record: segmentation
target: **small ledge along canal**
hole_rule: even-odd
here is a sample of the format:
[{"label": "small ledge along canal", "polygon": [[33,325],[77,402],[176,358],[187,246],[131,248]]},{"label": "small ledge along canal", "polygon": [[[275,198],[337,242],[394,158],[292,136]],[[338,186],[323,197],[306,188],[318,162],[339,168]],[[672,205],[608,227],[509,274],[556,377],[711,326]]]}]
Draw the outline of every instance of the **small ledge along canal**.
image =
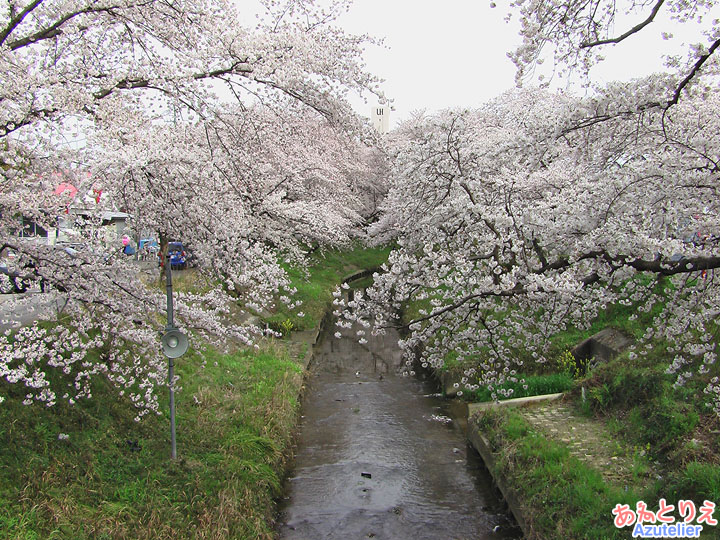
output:
[{"label": "small ledge along canal", "polygon": [[335,324],[326,322],[315,345],[303,403],[296,451],[279,508],[277,530],[279,538],[297,540],[341,539],[408,539],[417,540],[520,539],[523,535],[510,516],[479,455],[467,442],[461,418],[453,419],[451,403],[438,394],[437,383],[427,375],[401,376],[404,357],[397,344],[398,335],[389,331],[383,336],[365,336],[369,343],[357,343],[356,328],[344,329],[340,338],[335,337]]}]

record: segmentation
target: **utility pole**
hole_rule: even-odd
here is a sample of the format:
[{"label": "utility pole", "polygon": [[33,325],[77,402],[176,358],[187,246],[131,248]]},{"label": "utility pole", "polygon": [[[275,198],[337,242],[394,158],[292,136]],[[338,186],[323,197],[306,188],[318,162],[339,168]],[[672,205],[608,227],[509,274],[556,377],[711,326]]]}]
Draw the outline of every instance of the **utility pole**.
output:
[{"label": "utility pole", "polygon": [[167,321],[167,325],[161,340],[164,354],[168,357],[168,375],[169,395],[171,442],[171,459],[176,459],[176,440],[175,417],[174,384],[174,359],[183,355],[188,350],[188,341],[186,335],[180,331],[174,324],[173,298],[172,291],[172,280],[171,257],[168,251],[165,262],[166,269]]}]

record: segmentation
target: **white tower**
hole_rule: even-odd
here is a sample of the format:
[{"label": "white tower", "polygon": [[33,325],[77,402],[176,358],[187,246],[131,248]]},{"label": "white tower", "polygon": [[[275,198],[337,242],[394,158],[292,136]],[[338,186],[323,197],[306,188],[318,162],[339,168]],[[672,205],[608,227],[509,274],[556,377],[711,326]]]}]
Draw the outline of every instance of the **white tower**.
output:
[{"label": "white tower", "polygon": [[371,123],[380,134],[385,134],[389,132],[389,118],[390,106],[379,104],[371,107]]}]

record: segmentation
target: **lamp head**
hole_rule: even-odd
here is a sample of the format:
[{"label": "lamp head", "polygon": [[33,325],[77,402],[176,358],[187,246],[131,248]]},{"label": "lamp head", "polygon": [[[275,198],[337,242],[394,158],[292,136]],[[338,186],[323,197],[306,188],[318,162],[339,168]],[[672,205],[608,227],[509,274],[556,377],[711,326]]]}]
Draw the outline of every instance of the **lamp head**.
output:
[{"label": "lamp head", "polygon": [[189,343],[186,335],[177,329],[170,329],[162,336],[161,341],[164,355],[170,358],[177,358],[183,355],[187,350],[189,346]]}]

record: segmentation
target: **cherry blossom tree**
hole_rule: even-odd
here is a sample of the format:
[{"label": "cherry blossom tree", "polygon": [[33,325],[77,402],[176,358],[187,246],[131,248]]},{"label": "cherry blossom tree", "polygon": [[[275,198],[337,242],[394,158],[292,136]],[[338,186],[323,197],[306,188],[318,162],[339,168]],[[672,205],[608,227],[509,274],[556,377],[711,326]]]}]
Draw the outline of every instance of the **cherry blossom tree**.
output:
[{"label": "cherry blossom tree", "polygon": [[[643,341],[631,355],[646,354],[657,338],[665,339],[674,358],[668,371],[677,374],[677,385],[698,374],[710,381],[705,388],[720,415],[720,387],[716,362],[720,305],[715,274],[719,264],[717,191],[718,168],[716,76],[717,72],[718,20],[713,15],[714,2],[519,1],[510,3],[521,24],[522,45],[510,55],[518,68],[518,84],[535,77],[550,86],[542,64],[550,59],[550,76],[558,79],[578,73],[591,90],[585,99],[536,91],[512,92],[475,111],[445,111],[435,116],[413,118],[394,134],[392,184],[381,219],[372,230],[379,240],[395,239],[398,246],[365,300],[353,302],[340,325],[376,320],[376,331],[399,322],[401,310],[420,305],[403,346],[427,365],[439,366],[447,359],[472,361],[463,382],[471,387],[482,383],[492,388],[514,376],[524,360],[546,362],[552,335],[570,326],[586,328],[599,311],[615,302],[654,315]],[[592,70],[609,46],[630,47],[635,35],[664,23],[664,38],[670,38],[670,24],[698,24],[700,42],[688,45],[687,57],[665,54],[669,72],[626,83],[593,86]]]},{"label": "cherry blossom tree", "polygon": [[[369,173],[368,161],[362,158],[374,142],[345,99],[348,92],[378,92],[376,79],[367,73],[359,57],[368,38],[347,35],[332,25],[346,2],[319,7],[312,0],[264,1],[259,19],[222,0],[148,2],[132,0],[8,0],[0,13],[0,172],[0,233],[3,250],[14,249],[25,278],[62,292],[60,303],[52,303],[53,310],[71,318],[58,325],[32,325],[0,336],[0,374],[7,382],[26,387],[25,402],[40,401],[47,404],[91,396],[93,378],[103,375],[138,406],[138,417],[158,409],[156,389],[166,376],[157,338],[164,297],[151,281],[140,279],[137,265],[102,235],[103,212],[121,210],[130,214],[128,234],[155,231],[164,240],[181,240],[191,245],[208,281],[200,292],[178,295],[177,318],[180,326],[216,340],[237,339],[250,345],[259,330],[250,325],[227,325],[229,311],[270,309],[276,296],[291,304],[291,291],[279,263],[284,258],[301,258],[305,249],[348,242],[367,209],[358,194]],[[39,242],[21,241],[17,235],[20,217],[50,230],[60,218],[78,215],[78,249],[65,250]],[[58,176],[78,190],[73,201],[67,192],[56,194]]]},{"label": "cherry blossom tree", "polygon": [[[715,1],[690,2],[666,0],[616,2],[601,0],[582,2],[571,0],[552,3],[523,0],[511,3],[514,15],[519,15],[523,44],[509,55],[518,67],[516,78],[519,83],[542,71],[540,63],[552,56],[552,74],[562,77],[580,73],[588,87],[593,85],[592,69],[609,49],[618,47],[632,54],[639,34],[660,34],[667,45],[658,45],[657,52],[664,58],[667,69],[665,74],[624,87],[631,90],[618,93],[619,85],[597,90],[606,106],[601,110],[591,109],[566,129],[586,133],[587,138],[594,136],[598,125],[605,122],[616,124],[620,118],[644,128],[650,118],[655,123],[653,134],[662,126],[662,136],[656,138],[656,146],[647,149],[642,157],[653,156],[659,169],[664,170],[673,159],[665,151],[682,149],[684,188],[692,193],[672,191],[676,184],[658,184],[656,193],[668,196],[663,201],[663,213],[679,212],[685,222],[695,220],[696,241],[703,249],[703,257],[696,261],[683,261],[687,270],[697,270],[696,264],[712,266],[717,252],[717,225],[711,216],[717,214],[714,198],[717,180],[713,143],[717,127],[710,117],[714,113],[698,112],[696,117],[691,108],[715,110],[718,67],[717,49],[720,45],[720,19]],[[715,358],[714,344],[718,337],[707,324],[718,304],[708,299],[705,315],[699,315],[695,304],[676,307],[677,317],[685,316],[684,324],[678,323],[674,336],[692,327],[702,338],[697,346],[687,345],[676,357],[669,371],[678,373],[678,385],[691,376],[693,371],[681,369],[689,362],[688,353],[704,359],[695,367],[705,375]],[[716,413],[720,414],[720,380],[714,376],[705,391],[714,396]],[[686,41],[678,47],[674,33],[686,34]],[[648,212],[645,219],[665,220]],[[687,99],[692,105],[677,106]],[[707,279],[707,270],[702,270],[703,279]],[[693,202],[686,205],[683,196]],[[692,317],[699,322],[693,327]],[[689,295],[686,288],[680,295]],[[660,323],[661,334],[666,328]],[[633,252],[629,245],[624,251]]]},{"label": "cherry blossom tree", "polygon": [[[523,43],[509,55],[517,67],[516,80],[520,83],[535,76],[550,84],[541,64],[550,59],[550,77],[566,78],[573,74],[580,74],[588,86],[592,84],[592,68],[604,59],[605,51],[615,47],[624,48],[631,56],[638,35],[652,33],[666,40],[667,47],[658,49],[658,54],[664,58],[668,69],[667,89],[663,94],[649,96],[640,104],[643,108],[654,107],[667,108],[677,103],[685,92],[709,92],[718,73],[718,60],[715,53],[720,45],[720,21],[716,5],[714,1],[653,0],[649,1],[623,0],[563,0],[552,2],[537,0],[520,0],[509,3],[511,10],[507,17],[519,17]],[[678,45],[672,44],[673,32],[687,30],[695,41]]]},{"label": "cherry blossom tree", "polygon": [[[587,328],[600,311],[614,303],[635,307],[637,312],[655,314],[645,336],[631,356],[647,354],[657,337],[667,341],[674,360],[669,371],[677,374],[678,385],[695,374],[716,373],[720,290],[716,276],[720,263],[718,202],[719,124],[720,95],[684,99],[669,110],[654,107],[639,114],[621,114],[636,96],[664,92],[669,78],[656,76],[632,83],[612,85],[591,98],[579,99],[538,90],[513,91],[476,110],[451,110],[409,121],[394,133],[391,188],[381,218],[372,231],[379,239],[395,238],[398,247],[366,296],[343,310],[339,292],[336,301],[344,315],[340,325],[376,321],[376,332],[389,325],[401,325],[400,313],[410,307],[418,308],[401,345],[424,364],[439,367],[449,358],[468,366],[463,383],[472,388],[482,384],[493,388],[516,375],[524,361],[547,362],[551,336],[569,327]],[[720,414],[717,377],[706,388]]]}]

